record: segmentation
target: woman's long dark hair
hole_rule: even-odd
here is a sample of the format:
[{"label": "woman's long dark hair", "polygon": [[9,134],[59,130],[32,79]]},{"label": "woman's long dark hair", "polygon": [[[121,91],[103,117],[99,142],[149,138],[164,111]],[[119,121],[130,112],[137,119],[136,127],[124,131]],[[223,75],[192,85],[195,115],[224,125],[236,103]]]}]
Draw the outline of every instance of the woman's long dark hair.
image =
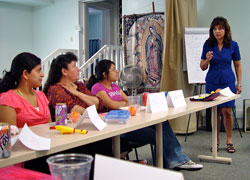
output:
[{"label": "woman's long dark hair", "polygon": [[62,72],[61,71],[64,67],[64,69],[68,69],[68,64],[69,64],[73,61],[77,61],[77,59],[76,55],[70,52],[65,53],[67,54],[60,55],[53,59],[52,64],[51,64],[48,76],[48,78],[43,89],[44,93],[47,94],[47,92],[50,86],[55,84],[59,82],[62,76]]},{"label": "woman's long dark hair", "polygon": [[230,47],[231,45],[232,38],[231,35],[231,29],[229,24],[228,23],[227,19],[226,19],[223,17],[218,17],[214,18],[210,26],[209,33],[209,37],[206,42],[208,43],[208,46],[212,47],[217,45],[217,41],[214,35],[213,30],[215,27],[216,26],[220,25],[225,29],[225,33],[223,43],[226,47]]},{"label": "woman's long dark hair", "polygon": [[103,75],[104,71],[105,73],[108,77],[110,66],[111,68],[111,64],[115,65],[114,62],[104,59],[106,60],[102,60],[97,63],[95,67],[95,74],[91,75],[91,77],[89,79],[86,87],[90,90],[91,90],[92,86],[98,82],[102,81],[103,79]]},{"label": "woman's long dark hair", "polygon": [[11,89],[16,89],[19,84],[23,72],[25,69],[29,73],[31,72],[33,68],[40,64],[41,64],[41,59],[36,56],[32,54],[27,52],[24,52],[19,54],[13,59],[9,73],[7,70],[3,71],[4,76],[1,82],[0,83],[0,93],[5,92]]}]

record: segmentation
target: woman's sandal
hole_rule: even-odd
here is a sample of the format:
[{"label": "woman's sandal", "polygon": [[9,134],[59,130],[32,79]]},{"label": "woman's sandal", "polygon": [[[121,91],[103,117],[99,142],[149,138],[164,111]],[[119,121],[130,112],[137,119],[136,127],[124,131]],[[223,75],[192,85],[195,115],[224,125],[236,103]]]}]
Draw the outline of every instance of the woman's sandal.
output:
[{"label": "woman's sandal", "polygon": [[135,162],[141,164],[147,164],[147,160],[131,160],[131,162]]},{"label": "woman's sandal", "polygon": [[[217,144],[217,153],[219,150],[219,144]],[[213,152],[213,147],[211,147],[210,151]]]},{"label": "woman's sandal", "polygon": [[[128,161],[137,163],[142,164],[148,164],[147,160],[146,159],[144,160],[129,160]],[[127,159],[120,158],[123,160],[127,160]]]},{"label": "woman's sandal", "polygon": [[234,153],[235,151],[235,149],[232,143],[231,144],[227,144],[227,152],[230,153]]}]

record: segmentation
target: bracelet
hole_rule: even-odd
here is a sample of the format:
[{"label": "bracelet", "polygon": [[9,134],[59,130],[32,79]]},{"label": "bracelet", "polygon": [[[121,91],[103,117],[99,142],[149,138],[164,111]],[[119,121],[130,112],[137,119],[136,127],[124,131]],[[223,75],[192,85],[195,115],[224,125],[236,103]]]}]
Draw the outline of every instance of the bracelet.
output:
[{"label": "bracelet", "polygon": [[242,87],[242,84],[240,83],[236,85],[239,87]]}]

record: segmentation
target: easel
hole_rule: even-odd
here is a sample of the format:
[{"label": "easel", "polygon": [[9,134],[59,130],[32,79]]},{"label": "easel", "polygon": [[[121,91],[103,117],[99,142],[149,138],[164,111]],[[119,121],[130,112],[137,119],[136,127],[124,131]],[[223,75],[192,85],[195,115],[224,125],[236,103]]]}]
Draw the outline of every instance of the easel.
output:
[{"label": "easel", "polygon": [[[196,95],[196,91],[199,87],[199,96],[202,92],[202,86],[206,84],[203,83],[196,83],[194,87],[193,96]],[[189,114],[187,127],[186,131],[185,140],[186,143],[188,133],[189,127],[191,116],[191,114]],[[196,116],[197,122],[196,127],[197,125],[197,129],[198,131],[198,127],[199,117],[200,111],[198,111],[197,113],[196,111]]]},{"label": "easel", "polygon": [[[232,113],[234,117],[236,127],[238,130],[240,134],[241,138],[243,137],[240,129],[239,126],[236,116],[236,112],[235,107],[236,106],[232,107]],[[203,83],[197,83],[197,85],[196,83],[194,87],[193,96],[194,96],[196,92],[196,90],[199,86],[199,96],[202,92],[202,85],[206,85]],[[185,140],[186,143],[188,133],[189,125],[191,117],[191,114],[189,114],[187,127],[186,131]],[[197,113],[196,111],[197,126],[197,131],[198,129],[199,115],[200,111],[198,111]]]}]

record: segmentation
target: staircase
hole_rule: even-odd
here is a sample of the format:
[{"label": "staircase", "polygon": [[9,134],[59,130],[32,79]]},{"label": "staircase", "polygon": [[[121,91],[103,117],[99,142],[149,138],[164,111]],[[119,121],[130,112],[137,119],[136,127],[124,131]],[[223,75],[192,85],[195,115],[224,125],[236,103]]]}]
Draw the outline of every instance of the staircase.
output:
[{"label": "staircase", "polygon": [[[105,45],[98,51],[82,65],[79,67],[80,71],[80,80],[84,78],[89,78],[93,73],[94,75],[94,68],[96,64],[99,60],[107,59],[112,61],[116,64],[116,69],[120,71],[124,66],[124,51],[122,46],[106,45]],[[42,71],[44,72],[44,76],[42,84],[42,88],[43,87],[48,77],[50,66],[54,58],[61,54],[63,54],[67,52],[71,52],[77,55],[78,55],[78,50],[74,49],[57,49],[54,51],[45,58],[42,61]]]},{"label": "staircase", "polygon": [[44,74],[43,80],[42,83],[42,87],[44,87],[44,85],[47,80],[50,67],[51,64],[54,58],[56,58],[58,55],[63,54],[67,52],[71,52],[77,55],[78,54],[78,50],[74,49],[56,49],[45,58],[43,59],[41,64],[42,70]]},{"label": "staircase", "polygon": [[124,66],[124,52],[122,46],[106,45],[105,45],[98,51],[89,59],[81,66],[79,67],[80,71],[80,78],[89,78],[92,74],[96,73],[94,71],[95,64],[96,65],[99,60],[107,59],[113,61],[115,64],[117,70],[120,71]]}]

